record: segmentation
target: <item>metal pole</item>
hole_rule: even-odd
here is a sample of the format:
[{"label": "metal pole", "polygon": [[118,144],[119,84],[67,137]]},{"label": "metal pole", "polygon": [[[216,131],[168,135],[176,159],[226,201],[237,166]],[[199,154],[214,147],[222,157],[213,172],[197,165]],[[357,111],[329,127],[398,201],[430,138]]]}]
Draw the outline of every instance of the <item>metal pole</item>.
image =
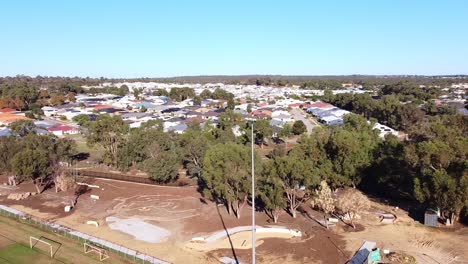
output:
[{"label": "metal pole", "polygon": [[251,197],[252,201],[251,200],[252,206],[252,264],[256,264],[255,255],[256,255],[255,251],[255,230],[256,232],[255,223],[255,187],[254,166],[254,126],[252,122],[251,141],[251,163],[252,169],[251,173],[252,191]]}]

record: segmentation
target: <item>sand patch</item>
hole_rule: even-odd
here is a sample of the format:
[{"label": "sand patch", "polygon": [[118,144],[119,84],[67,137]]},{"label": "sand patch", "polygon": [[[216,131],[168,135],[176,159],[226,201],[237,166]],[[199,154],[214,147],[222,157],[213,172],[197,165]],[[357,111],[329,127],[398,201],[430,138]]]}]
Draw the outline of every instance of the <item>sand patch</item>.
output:
[{"label": "sand patch", "polygon": [[[252,232],[250,226],[241,226],[239,227],[233,228],[216,232],[205,238],[204,241],[192,241],[186,244],[187,247],[193,249],[201,251],[209,251],[219,249],[227,249],[231,248],[242,249],[247,249],[252,248]],[[289,239],[295,237],[300,237],[302,236],[301,232],[282,227],[258,227],[257,225],[255,234],[256,238],[256,247],[261,245],[265,242],[261,239],[272,238],[280,238]]]},{"label": "sand patch", "polygon": [[135,239],[151,243],[158,243],[166,240],[171,234],[171,232],[163,228],[148,223],[138,218],[131,218],[123,219],[116,217],[111,216],[106,218],[106,221],[109,227],[110,228],[127,234],[134,237]]}]

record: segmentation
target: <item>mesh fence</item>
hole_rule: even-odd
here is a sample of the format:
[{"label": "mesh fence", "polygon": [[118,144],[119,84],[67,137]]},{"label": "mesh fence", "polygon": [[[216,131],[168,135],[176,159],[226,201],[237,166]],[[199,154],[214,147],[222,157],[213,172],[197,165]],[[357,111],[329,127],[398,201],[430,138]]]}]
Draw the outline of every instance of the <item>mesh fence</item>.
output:
[{"label": "mesh fence", "polygon": [[170,263],[140,252],[128,248],[105,240],[94,237],[89,235],[57,224],[35,219],[28,215],[22,212],[6,206],[0,205],[0,215],[2,216],[11,218],[23,223],[28,224],[47,232],[56,234],[60,236],[68,238],[75,241],[82,247],[84,242],[105,249],[110,253],[117,255],[133,263],[150,264],[170,264]]}]

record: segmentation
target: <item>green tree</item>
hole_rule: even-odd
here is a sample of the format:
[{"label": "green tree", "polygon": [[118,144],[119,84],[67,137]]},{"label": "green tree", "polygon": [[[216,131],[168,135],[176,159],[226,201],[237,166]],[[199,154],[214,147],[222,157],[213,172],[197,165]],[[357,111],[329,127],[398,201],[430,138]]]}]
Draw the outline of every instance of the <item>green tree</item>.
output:
[{"label": "green tree", "polygon": [[12,172],[10,161],[13,156],[21,150],[21,147],[19,143],[16,139],[15,137],[0,137],[0,170],[3,172],[8,174]]},{"label": "green tree", "polygon": [[[268,216],[272,218],[275,224],[277,223],[280,212],[286,207],[286,203],[284,193],[285,193],[281,179],[276,175],[265,175],[260,179],[258,188],[259,190],[259,196],[264,209]],[[270,164],[265,166],[271,166]]]},{"label": "green tree", "polygon": [[21,137],[27,136],[25,135],[29,134],[33,134],[37,132],[35,131],[36,127],[35,125],[32,121],[26,120],[19,120],[9,125],[9,128],[12,134],[13,135]]},{"label": "green tree", "polygon": [[157,89],[153,91],[152,94],[154,96],[163,96],[168,97],[169,95],[169,93],[164,89]]},{"label": "green tree", "polygon": [[180,160],[177,154],[169,151],[163,151],[156,156],[146,160],[142,163],[142,167],[145,172],[149,175],[150,179],[160,183],[166,183],[171,182],[176,180],[178,175],[178,171],[180,164]]},{"label": "green tree", "polygon": [[296,216],[296,209],[309,199],[310,195],[310,187],[314,185],[315,180],[308,163],[301,158],[297,158],[292,155],[282,157],[276,157],[272,162],[265,167],[265,174],[272,178],[277,177],[284,190],[284,197],[289,211],[294,219]]},{"label": "green tree", "polygon": [[23,180],[32,180],[36,188],[38,194],[42,192],[41,187],[44,181],[51,172],[50,163],[46,152],[40,150],[34,149],[24,149],[13,156],[10,162],[10,165],[14,173],[18,179]]},{"label": "green tree", "polygon": [[394,114],[396,119],[395,124],[388,124],[398,130],[405,130],[409,129],[412,125],[418,122],[424,118],[424,112],[417,107],[416,105],[412,104],[405,104],[397,107],[395,112]]},{"label": "green tree", "polygon": [[246,111],[249,113],[253,112],[252,111],[252,104],[249,103],[247,106]]},{"label": "green tree", "polygon": [[225,144],[216,144],[208,149],[204,158],[203,164],[203,172],[201,175],[201,185],[204,195],[208,198],[225,204],[230,215],[231,213],[231,207],[239,219],[242,207],[246,204],[250,192],[251,184],[250,178],[251,170],[251,159],[250,150],[248,147],[232,143]]},{"label": "green tree", "polygon": [[124,84],[125,85],[120,86],[119,90],[117,95],[124,96],[129,93],[129,88],[128,86]]},{"label": "green tree", "polygon": [[87,126],[91,120],[89,116],[90,115],[84,114],[80,114],[76,116],[71,119],[78,124],[80,126]]},{"label": "green tree", "polygon": [[342,128],[338,128],[332,132],[327,144],[327,152],[329,157],[332,161],[335,172],[343,176],[347,183],[356,186],[361,182],[364,170],[369,167],[373,159],[373,153],[379,141],[379,138],[377,134],[367,122],[364,118],[356,115],[347,115],[345,118],[345,123]]},{"label": "green tree", "polygon": [[122,144],[118,146],[116,166],[122,170],[126,170],[132,166],[138,166],[146,160],[153,158],[156,159],[160,153],[158,152],[175,151],[175,139],[171,138],[172,134],[164,133],[161,127],[160,128],[156,122],[153,124],[143,124],[140,128],[132,129],[126,140],[122,142]]},{"label": "green tree", "polygon": [[259,142],[261,147],[263,148],[263,146],[266,140],[272,136],[273,132],[273,130],[269,123],[269,119],[257,119],[254,125],[254,133],[256,142]]},{"label": "green tree", "polygon": [[424,121],[419,123],[410,130],[409,138],[410,140],[405,147],[405,153],[404,157],[409,165],[409,171],[414,177],[414,196],[419,201],[439,208],[444,218],[450,219],[452,223],[457,220],[463,208],[468,207],[468,166],[466,161],[468,157],[468,150],[467,131],[468,117],[459,115],[445,115],[430,118]]},{"label": "green tree", "polygon": [[[384,140],[380,141],[374,152],[373,161],[366,173],[366,177],[363,183],[365,188],[369,189],[380,190],[384,193],[404,193],[411,197],[413,189],[412,190],[413,181],[409,171],[408,165],[403,154],[404,153],[405,143],[401,141],[395,136],[391,135],[387,135]],[[395,190],[393,192],[388,190]]]},{"label": "green tree", "polygon": [[172,88],[169,93],[169,96],[172,100],[177,101],[183,101],[187,99],[195,97],[195,93],[193,89],[186,87],[182,88]]},{"label": "green tree", "polygon": [[285,140],[293,135],[293,131],[292,126],[288,123],[286,123],[282,128],[279,134],[279,137],[284,139]]},{"label": "green tree", "polygon": [[140,98],[141,93],[142,95],[143,90],[142,88],[134,88],[133,91],[133,96],[134,96],[136,100],[139,100]]},{"label": "green tree", "polygon": [[293,125],[292,128],[292,133],[296,135],[300,135],[306,132],[307,130],[307,129],[304,123],[300,120],[296,120]]},{"label": "green tree", "polygon": [[204,89],[206,90],[204,90],[200,93],[200,97],[203,99],[207,99],[212,98],[212,94],[210,90]]},{"label": "green tree", "polygon": [[214,139],[211,134],[201,130],[187,129],[184,134],[181,135],[179,140],[180,144],[180,148],[182,151],[183,161],[187,170],[189,175],[193,177],[199,177],[202,171],[203,165],[203,159],[207,150],[211,144],[213,144]]},{"label": "green tree", "polygon": [[201,98],[199,96],[195,96],[193,99],[193,105],[197,105],[197,106],[201,105]]},{"label": "green tree", "polygon": [[225,112],[220,114],[218,118],[218,126],[223,130],[231,130],[234,126],[239,125],[243,122],[243,119],[241,115],[230,110],[228,110]]},{"label": "green tree", "polygon": [[234,98],[230,97],[227,102],[227,109],[234,110],[236,104],[235,103]]},{"label": "green tree", "polygon": [[103,159],[105,163],[115,165],[117,158],[117,153],[119,148],[125,141],[125,136],[129,130],[128,124],[123,121],[120,116],[99,115],[96,120],[89,125],[88,133],[86,137],[88,144],[93,145],[97,144],[104,148],[105,152]]},{"label": "green tree", "polygon": [[325,89],[323,93],[322,99],[327,102],[332,102],[334,99],[334,95],[332,91],[333,90],[327,89]]}]

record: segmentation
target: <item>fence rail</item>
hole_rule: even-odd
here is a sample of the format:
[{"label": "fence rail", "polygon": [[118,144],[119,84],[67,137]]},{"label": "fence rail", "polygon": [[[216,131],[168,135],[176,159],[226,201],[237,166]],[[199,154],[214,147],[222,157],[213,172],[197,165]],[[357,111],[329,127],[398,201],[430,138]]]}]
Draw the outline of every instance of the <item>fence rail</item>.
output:
[{"label": "fence rail", "polygon": [[77,173],[74,175],[92,177],[96,178],[100,178],[117,180],[131,182],[148,184],[157,185],[161,185],[156,182],[148,178],[135,176],[130,176],[117,173],[104,172],[89,170],[81,170],[77,169],[72,172]]},{"label": "fence rail", "polygon": [[89,244],[96,245],[133,263],[150,264],[170,264],[170,263],[159,259],[125,247],[117,244],[82,233],[64,226],[35,219],[28,215],[22,212],[0,204],[0,216],[8,217],[14,219],[19,222],[31,225],[44,231],[64,237],[69,238],[77,242],[81,248],[84,242]]}]

